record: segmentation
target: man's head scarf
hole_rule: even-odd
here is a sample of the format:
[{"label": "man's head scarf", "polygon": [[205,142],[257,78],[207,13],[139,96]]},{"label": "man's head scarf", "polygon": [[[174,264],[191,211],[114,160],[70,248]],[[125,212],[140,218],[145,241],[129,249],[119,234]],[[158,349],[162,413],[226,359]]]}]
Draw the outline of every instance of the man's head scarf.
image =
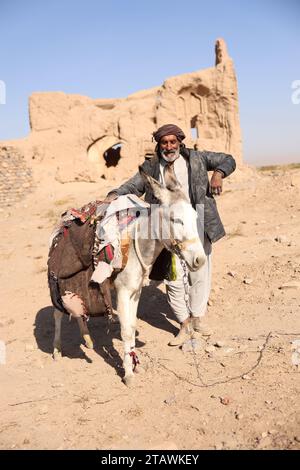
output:
[{"label": "man's head scarf", "polygon": [[162,125],[156,132],[152,133],[155,140],[158,144],[162,137],[169,135],[175,135],[180,142],[185,139],[185,135],[183,131],[177,126],[172,124]]}]

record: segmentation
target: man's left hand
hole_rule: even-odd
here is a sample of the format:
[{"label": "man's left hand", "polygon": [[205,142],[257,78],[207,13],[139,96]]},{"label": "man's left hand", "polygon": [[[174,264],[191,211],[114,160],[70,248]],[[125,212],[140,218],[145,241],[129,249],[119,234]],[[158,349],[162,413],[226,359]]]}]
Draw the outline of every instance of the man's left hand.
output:
[{"label": "man's left hand", "polygon": [[215,195],[220,195],[222,192],[222,174],[219,172],[215,171],[212,176],[210,183],[210,189],[212,194]]}]

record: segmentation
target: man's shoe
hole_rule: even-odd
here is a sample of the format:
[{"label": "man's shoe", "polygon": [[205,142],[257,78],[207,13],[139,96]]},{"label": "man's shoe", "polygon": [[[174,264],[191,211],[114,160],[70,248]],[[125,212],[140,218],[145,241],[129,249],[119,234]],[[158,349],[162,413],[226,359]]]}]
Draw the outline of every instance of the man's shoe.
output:
[{"label": "man's shoe", "polygon": [[200,317],[192,317],[192,323],[194,331],[201,334],[203,336],[210,336],[212,335],[212,331],[209,327],[205,325],[201,322]]},{"label": "man's shoe", "polygon": [[193,330],[192,325],[189,321],[189,323],[183,325],[182,324],[179,333],[167,344],[170,346],[180,346],[186,341],[193,338]]}]

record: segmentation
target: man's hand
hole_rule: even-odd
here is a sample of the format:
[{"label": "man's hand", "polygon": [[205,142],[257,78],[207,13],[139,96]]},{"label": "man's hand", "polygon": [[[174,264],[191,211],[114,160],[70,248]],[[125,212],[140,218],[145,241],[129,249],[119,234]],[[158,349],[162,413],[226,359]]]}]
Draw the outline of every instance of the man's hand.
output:
[{"label": "man's hand", "polygon": [[108,194],[107,194],[104,200],[102,201],[100,206],[99,206],[97,211],[98,217],[102,218],[105,217],[107,209],[108,209],[110,203],[114,200],[118,198],[118,194],[116,192],[112,192]]},{"label": "man's hand", "polygon": [[215,195],[220,195],[222,191],[222,173],[218,171],[215,171],[212,176],[210,183],[210,189],[212,194]]},{"label": "man's hand", "polygon": [[103,201],[103,203],[109,204],[109,203],[118,198],[118,194],[116,192],[112,192],[108,194]]}]

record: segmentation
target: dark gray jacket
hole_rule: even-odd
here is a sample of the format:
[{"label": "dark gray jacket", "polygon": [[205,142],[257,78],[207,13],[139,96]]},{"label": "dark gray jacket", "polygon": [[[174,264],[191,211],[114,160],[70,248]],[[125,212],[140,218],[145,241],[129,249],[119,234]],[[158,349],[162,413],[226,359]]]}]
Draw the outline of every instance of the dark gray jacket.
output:
[{"label": "dark gray jacket", "polygon": [[[189,181],[191,202],[195,209],[197,204],[204,206],[204,230],[211,242],[215,242],[225,235],[225,231],[218,212],[215,200],[210,192],[209,186],[208,171],[221,170],[226,178],[236,169],[236,164],[234,159],[231,155],[206,151],[198,151],[182,147],[181,154],[186,158],[189,163]],[[143,177],[137,172],[134,176],[118,188],[110,192],[115,192],[119,195],[134,194],[140,197],[145,193],[145,201],[151,204],[158,203],[150,188],[146,183]],[[158,155],[156,155],[149,160],[145,160],[142,166],[145,172],[157,180],[159,180],[160,168]]]}]

